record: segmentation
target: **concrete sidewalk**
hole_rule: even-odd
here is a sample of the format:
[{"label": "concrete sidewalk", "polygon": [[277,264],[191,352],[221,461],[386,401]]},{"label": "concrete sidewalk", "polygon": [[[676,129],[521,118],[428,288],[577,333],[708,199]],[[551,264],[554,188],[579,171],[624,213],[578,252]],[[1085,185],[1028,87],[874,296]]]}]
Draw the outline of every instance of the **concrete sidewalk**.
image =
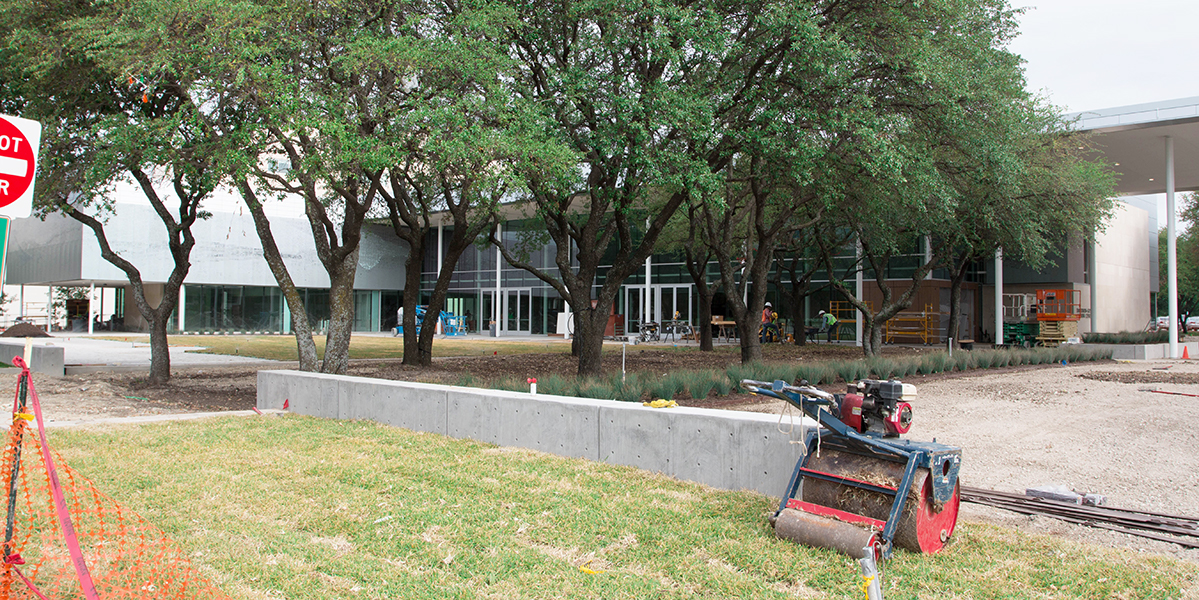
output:
[{"label": "concrete sidewalk", "polygon": [[[63,349],[66,374],[121,370],[148,370],[150,366],[151,352],[149,343],[115,341],[68,334],[59,334],[48,338],[31,338],[34,346],[59,347]],[[268,365],[289,364],[258,358],[199,353],[202,347],[171,346],[170,353],[172,367],[207,366]],[[6,341],[23,343],[24,338],[10,338]],[[0,357],[0,361],[11,362],[11,357]]]}]

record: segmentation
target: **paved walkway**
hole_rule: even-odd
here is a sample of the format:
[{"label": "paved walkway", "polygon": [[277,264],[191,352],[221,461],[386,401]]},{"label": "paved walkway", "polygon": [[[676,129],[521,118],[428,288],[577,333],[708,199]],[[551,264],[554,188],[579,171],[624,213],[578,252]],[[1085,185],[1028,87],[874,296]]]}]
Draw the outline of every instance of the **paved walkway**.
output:
[{"label": "paved walkway", "polygon": [[[132,370],[149,369],[151,353],[150,343],[117,341],[92,338],[85,335],[59,333],[49,338],[32,338],[34,346],[56,346],[64,348],[64,363],[68,373],[77,372],[91,368],[98,370],[111,370],[125,368]],[[170,351],[172,367],[197,366],[209,365],[216,366],[225,366],[245,364],[274,364],[278,362],[258,358],[198,353],[203,347],[171,346]]]}]

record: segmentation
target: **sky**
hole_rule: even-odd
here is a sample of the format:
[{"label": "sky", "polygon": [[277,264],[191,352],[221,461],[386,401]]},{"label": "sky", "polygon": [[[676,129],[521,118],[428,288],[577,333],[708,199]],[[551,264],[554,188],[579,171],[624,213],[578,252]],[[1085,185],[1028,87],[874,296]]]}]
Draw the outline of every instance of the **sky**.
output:
[{"label": "sky", "polygon": [[[1066,112],[1074,112],[1199,96],[1199,35],[1195,26],[1199,21],[1199,0],[1011,0],[1013,8],[1026,8],[1020,20],[1020,34],[1008,47],[1024,58],[1029,91],[1043,95]],[[1146,197],[1159,202],[1158,223],[1165,227],[1165,194]]]}]

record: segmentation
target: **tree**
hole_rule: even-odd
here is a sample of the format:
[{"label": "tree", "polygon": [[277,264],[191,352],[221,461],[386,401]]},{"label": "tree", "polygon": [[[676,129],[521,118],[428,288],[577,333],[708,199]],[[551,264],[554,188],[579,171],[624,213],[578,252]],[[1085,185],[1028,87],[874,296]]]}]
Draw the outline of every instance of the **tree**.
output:
[{"label": "tree", "polygon": [[[863,51],[855,68],[868,77],[878,121],[888,135],[877,140],[873,158],[849,155],[838,175],[841,194],[855,209],[841,212],[838,223],[857,234],[865,267],[878,283],[884,301],[873,313],[841,283],[833,283],[862,313],[871,335],[863,344],[868,355],[877,352],[884,322],[909,304],[925,275],[957,252],[956,274],[962,275],[965,262],[1006,240],[1019,240],[1020,250],[1034,257],[1051,243],[1052,236],[1029,235],[1044,230],[1048,220],[1037,213],[1069,207],[1056,217],[1058,224],[1090,221],[1104,210],[1104,201],[1092,202],[1104,179],[1096,176],[1097,167],[1076,160],[1082,155],[1066,156],[1036,149],[1047,141],[1055,143],[1060,129],[1052,127],[1056,113],[1039,109],[1024,90],[1018,59],[1005,48],[1016,31],[1015,14],[1003,1],[971,2],[948,0],[940,2],[884,5],[850,15],[838,30]],[[896,291],[883,283],[894,259],[907,254],[912,277]],[[1003,219],[1026,221],[1015,225],[1004,223],[1003,236],[993,226]],[[1051,170],[1057,177],[1044,177]]]},{"label": "tree", "polygon": [[599,374],[603,331],[621,284],[642,266],[674,212],[690,198],[707,198],[720,188],[721,173],[749,135],[764,140],[777,131],[801,130],[818,137],[820,126],[840,116],[838,111],[812,114],[813,105],[790,100],[793,95],[811,99],[822,92],[845,89],[838,66],[849,51],[837,38],[823,35],[812,7],[783,3],[690,3],[654,4],[636,0],[593,0],[565,3],[549,0],[512,0],[523,27],[511,31],[512,52],[520,63],[512,76],[517,96],[543,107],[542,122],[553,137],[576,153],[578,167],[553,178],[536,169],[526,173],[527,200],[556,246],[556,275],[523,262],[499,244],[506,260],[548,282],[572,307],[575,317],[580,376]]},{"label": "tree", "polygon": [[[781,239],[789,237],[793,231],[812,227],[819,219],[823,208],[815,205],[820,198],[811,187],[801,185],[801,181],[785,169],[793,163],[785,160],[766,160],[761,155],[742,154],[730,165],[724,202],[702,205],[706,239],[719,267],[722,285],[739,334],[742,362],[747,363],[762,359],[759,330],[770,275],[775,259],[775,251]],[[802,212],[816,215],[806,222],[797,222],[795,217]]]},{"label": "tree", "polygon": [[[224,149],[204,138],[195,97],[218,103],[220,99],[192,87],[182,72],[139,55],[135,48],[167,32],[142,28],[138,12],[107,5],[75,4],[44,12],[11,11],[11,25],[4,32],[6,103],[44,125],[37,207],[40,214],[57,211],[78,220],[96,235],[104,259],[121,269],[129,279],[136,306],[150,325],[151,355],[150,382],[163,383],[171,377],[166,328],[178,305],[179,290],[190,268],[189,256],[195,242],[191,229],[196,221],[207,216],[200,206],[217,185]],[[162,223],[173,264],[158,305],[149,303],[139,269],[112,248],[106,236],[105,221],[115,210],[111,190],[120,183],[132,184],[148,201]]]},{"label": "tree", "polygon": [[[1185,324],[1186,318],[1199,312],[1199,235],[1195,234],[1196,225],[1199,221],[1199,194],[1191,193],[1182,196],[1179,217],[1186,226],[1180,233],[1176,233],[1176,255],[1177,301],[1180,331],[1186,332]],[[1159,292],[1156,303],[1157,314],[1169,314],[1169,293],[1167,261],[1168,240],[1167,235],[1167,228],[1163,227],[1158,231],[1159,275]]]}]

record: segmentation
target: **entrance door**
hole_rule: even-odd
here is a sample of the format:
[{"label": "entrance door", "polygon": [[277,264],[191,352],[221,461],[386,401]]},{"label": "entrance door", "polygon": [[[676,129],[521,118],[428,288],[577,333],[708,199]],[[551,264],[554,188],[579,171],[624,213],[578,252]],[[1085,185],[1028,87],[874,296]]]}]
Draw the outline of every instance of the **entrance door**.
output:
[{"label": "entrance door", "polygon": [[638,326],[643,321],[660,323],[674,319],[675,311],[679,313],[678,320],[692,322],[693,285],[656,285],[650,286],[649,294],[650,304],[647,318],[643,319],[642,315],[645,311],[644,286],[629,286],[625,288],[626,331],[639,331]]},{"label": "entrance door", "polygon": [[677,320],[692,323],[692,285],[663,285],[661,286],[653,286],[652,295],[655,320],[659,322],[666,320],[676,320],[675,313],[678,313]]},{"label": "entrance door", "polygon": [[530,334],[532,318],[532,288],[523,289],[504,289],[502,295],[503,332]]}]

